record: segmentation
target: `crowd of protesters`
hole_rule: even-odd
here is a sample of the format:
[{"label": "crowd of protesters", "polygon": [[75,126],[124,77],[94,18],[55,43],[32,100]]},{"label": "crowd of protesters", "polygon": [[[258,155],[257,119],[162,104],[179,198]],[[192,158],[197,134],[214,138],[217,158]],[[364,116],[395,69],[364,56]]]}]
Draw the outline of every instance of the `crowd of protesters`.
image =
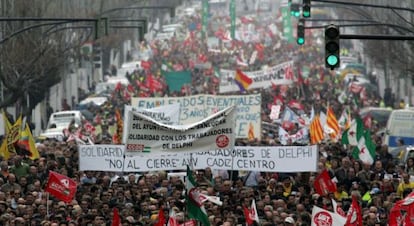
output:
[{"label": "crowd of protesters", "polygon": [[[163,209],[168,219],[168,212],[175,210],[177,220],[182,223],[188,220],[185,206],[185,184],[181,177],[162,171],[118,174],[109,172],[80,172],[78,164],[78,150],[76,140],[59,141],[52,139],[45,139],[36,145],[41,157],[33,162],[18,155],[0,162],[0,225],[38,225],[47,226],[92,225],[111,225],[114,206],[119,209],[122,225],[154,225],[158,220],[159,209]],[[362,206],[364,225],[387,225],[390,210],[395,202],[406,196],[414,186],[410,178],[414,175],[414,160],[410,159],[407,163],[397,164],[382,143],[381,134],[375,134],[378,129],[374,124],[371,129],[371,133],[376,143],[376,159],[374,164],[368,165],[351,157],[350,151],[339,142],[325,142],[319,145],[318,172],[298,173],[282,173],[244,172],[209,169],[197,170],[195,174],[198,186],[208,195],[218,196],[223,203],[221,206],[208,202],[204,204],[212,225],[245,225],[243,206],[249,207],[254,199],[261,225],[293,225],[300,226],[311,225],[311,212],[314,205],[333,211],[332,199],[346,212],[351,204],[351,196],[356,194]],[[94,126],[103,126],[115,124],[114,109],[122,109],[131,96],[147,96],[151,97],[192,95],[201,93],[218,94],[218,83],[211,69],[196,69],[193,64],[198,61],[212,63],[213,67],[233,69],[238,67],[237,62],[238,53],[223,53],[211,52],[199,37],[196,30],[194,37],[180,41],[174,39],[141,44],[143,48],[152,48],[151,69],[145,71],[139,70],[127,75],[133,87],[120,87],[114,91],[111,99],[102,107],[89,107],[95,115]],[[361,107],[379,105],[381,99],[376,92],[372,92],[356,107],[351,102],[339,103],[338,96],[344,88],[343,83],[331,72],[323,68],[322,50],[310,44],[302,47],[289,44],[275,35],[263,40],[263,51],[254,64],[242,70],[257,70],[262,65],[272,66],[291,59],[295,60],[295,74],[301,74],[299,66],[306,63],[309,67],[309,76],[282,92],[282,87],[275,86],[246,92],[260,92],[262,96],[262,121],[272,123],[269,117],[270,107],[276,96],[281,95],[285,104],[292,100],[298,100],[305,105],[305,112],[309,112],[312,107],[317,111],[325,111],[328,104],[332,107],[338,116],[346,106],[353,106],[355,115]],[[167,89],[151,90],[141,85],[150,74],[162,82],[160,67],[165,62],[191,69],[193,80],[190,91],[169,93]],[[49,171],[54,171],[74,179],[78,184],[76,196],[71,202],[65,203],[44,192]],[[318,173],[325,168],[337,179],[337,192],[322,197],[314,191],[313,181]],[[276,130],[267,130],[262,133],[260,138],[238,140],[238,145],[280,145]],[[242,50],[249,56],[256,47],[256,43],[230,42],[231,48]],[[95,140],[96,144],[111,144],[111,136],[101,136]],[[182,22],[185,28],[195,22],[200,22],[200,17],[194,16]],[[259,28],[267,27],[272,22],[270,19],[253,22]],[[131,95],[123,95],[126,88]],[[280,29],[281,24],[275,23]]]}]

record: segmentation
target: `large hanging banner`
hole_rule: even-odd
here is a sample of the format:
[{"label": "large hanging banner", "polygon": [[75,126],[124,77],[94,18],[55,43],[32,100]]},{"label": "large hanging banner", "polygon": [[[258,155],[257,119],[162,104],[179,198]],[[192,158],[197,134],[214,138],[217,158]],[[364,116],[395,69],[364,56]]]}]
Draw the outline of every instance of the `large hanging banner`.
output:
[{"label": "large hanging banner", "polygon": [[161,123],[171,125],[175,125],[179,124],[180,106],[180,104],[176,103],[175,104],[171,104],[152,108],[148,109],[142,109],[128,105],[125,105],[124,108],[123,139],[122,140],[124,144],[126,142],[127,132],[129,128],[127,127],[131,124],[128,123],[130,120],[128,112],[130,111],[139,112],[148,116],[152,118]]},{"label": "large hanging banner", "polygon": [[232,95],[224,96],[204,95],[200,95],[180,97],[141,98],[131,98],[131,105],[140,109],[146,109],[171,104],[180,103],[180,124],[185,124],[194,123],[202,120],[216,112],[230,106],[236,106],[236,122],[234,131],[236,138],[260,138],[261,132],[261,94],[254,94],[252,95]]},{"label": "large hanging banner", "polygon": [[195,152],[211,150],[226,149],[230,149],[234,147],[235,138],[234,134],[235,120],[235,107],[231,106],[212,115],[199,122],[183,125],[169,125],[161,123],[152,118],[138,112],[129,111],[129,126],[125,145],[127,153],[141,153],[143,152],[156,154],[160,154],[168,152]]},{"label": "large hanging banner", "polygon": [[[292,74],[286,72],[292,72],[293,61],[289,61],[268,68],[263,70],[253,71],[250,72],[246,71],[242,72],[254,81],[249,85],[249,89],[262,88],[266,88],[272,86],[272,84],[277,85],[289,85],[293,83],[293,78]],[[220,79],[219,92],[222,93],[230,92],[234,92],[241,91],[239,87],[234,81],[236,71],[230,70],[220,69]]]},{"label": "large hanging banner", "polygon": [[79,166],[81,171],[91,170],[92,171],[127,172],[158,171],[159,170],[186,170],[186,165],[193,165],[195,169],[204,169],[208,167],[213,169],[232,170],[258,171],[265,172],[313,172],[317,171],[318,151],[318,146],[271,146],[267,147],[249,146],[238,146],[231,150],[221,150],[191,153],[173,153],[162,155],[144,153],[132,156],[128,155],[124,156],[125,153],[123,145],[79,145]]}]

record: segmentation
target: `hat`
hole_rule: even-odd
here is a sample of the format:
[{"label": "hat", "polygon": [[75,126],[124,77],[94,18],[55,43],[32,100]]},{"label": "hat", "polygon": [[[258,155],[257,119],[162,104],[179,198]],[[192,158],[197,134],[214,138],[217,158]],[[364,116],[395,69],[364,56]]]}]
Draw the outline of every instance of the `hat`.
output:
[{"label": "hat", "polygon": [[376,194],[380,193],[380,189],[376,187],[372,188],[372,190],[370,192],[370,194]]},{"label": "hat", "polygon": [[130,223],[136,223],[136,222],[133,216],[127,216],[126,219],[127,222]]},{"label": "hat", "polygon": [[320,195],[316,193],[312,195],[312,199],[314,200],[319,199]]},{"label": "hat", "polygon": [[0,201],[0,204],[5,206],[7,209],[8,205],[7,202],[3,201]]},{"label": "hat", "polygon": [[284,221],[286,223],[295,224],[295,222],[293,218],[291,217],[286,217]]}]

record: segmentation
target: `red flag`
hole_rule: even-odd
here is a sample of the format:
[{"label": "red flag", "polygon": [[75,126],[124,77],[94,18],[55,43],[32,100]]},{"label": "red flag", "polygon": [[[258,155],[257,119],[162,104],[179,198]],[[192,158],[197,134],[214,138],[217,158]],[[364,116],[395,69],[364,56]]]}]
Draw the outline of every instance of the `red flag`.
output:
[{"label": "red flag", "polygon": [[258,43],[255,45],[255,49],[260,53],[262,53],[264,51],[265,47],[262,43]]},{"label": "red flag", "polygon": [[159,90],[162,90],[163,88],[163,84],[157,79],[155,77],[151,75],[149,75],[146,80],[146,86],[149,88],[151,92],[155,92]]},{"label": "red flag", "polygon": [[314,185],[316,192],[321,195],[328,195],[329,193],[333,193],[336,192],[336,184],[332,181],[330,176],[327,170],[325,169],[315,178]]},{"label": "red flag", "polygon": [[248,225],[252,225],[254,221],[252,217],[251,219],[250,212],[250,211],[247,207],[243,206],[243,210],[247,226]]},{"label": "red flag", "polygon": [[353,93],[360,93],[364,87],[361,85],[354,82],[352,82],[349,86],[348,88],[350,92],[351,91]]},{"label": "red flag", "polygon": [[254,22],[254,20],[252,18],[244,16],[241,16],[240,19],[241,23],[246,24]]},{"label": "red flag", "polygon": [[123,83],[119,82],[116,84],[115,91],[116,92],[117,92],[121,90],[122,88],[122,84]]},{"label": "red flag", "polygon": [[176,218],[176,214],[173,208],[170,212],[168,222],[168,226],[179,226],[178,220]]},{"label": "red flag", "polygon": [[205,63],[206,61],[207,63],[208,59],[206,55],[202,54],[201,53],[198,57],[198,61],[201,62]]},{"label": "red flag", "polygon": [[[414,217],[414,192],[412,192],[405,198],[395,203],[394,207],[392,208],[390,212],[388,225],[393,226],[408,225],[412,225],[412,220]],[[403,215],[402,212],[406,212]]]},{"label": "red flag", "polygon": [[182,226],[196,226],[197,225],[197,221],[193,219],[192,220],[188,220],[181,224],[179,225]]},{"label": "red flag", "polygon": [[403,218],[402,214],[401,213],[401,204],[403,201],[404,200],[400,200],[394,205],[390,212],[389,217],[388,225],[391,226],[400,226],[402,222]]},{"label": "red flag", "polygon": [[297,100],[292,100],[288,102],[288,106],[291,108],[297,109],[299,110],[303,110],[305,109],[304,105]]},{"label": "red flag", "polygon": [[96,130],[96,129],[89,121],[85,120],[84,119],[83,125],[84,129],[91,134],[94,134]]},{"label": "red flag", "polygon": [[58,199],[67,203],[72,201],[76,193],[77,189],[77,185],[75,181],[68,177],[64,175],[51,171],[49,171],[49,176],[45,191],[56,197]]},{"label": "red flag", "polygon": [[287,131],[290,131],[294,129],[295,128],[295,124],[293,122],[289,121],[283,121],[281,126],[282,126],[283,129]]},{"label": "red flag", "polygon": [[414,192],[411,192],[408,196],[403,199],[400,206],[401,206],[401,209],[406,211],[405,215],[403,216],[405,225],[413,225],[414,219]]},{"label": "red flag", "polygon": [[255,220],[258,224],[259,222],[259,220],[255,203],[255,200],[253,200],[251,206],[251,207],[249,210],[247,207],[243,206],[243,210],[245,218],[247,225],[252,225],[254,222]]},{"label": "red flag", "polygon": [[141,61],[141,67],[146,70],[150,70],[151,66],[151,61]]},{"label": "red flag", "polygon": [[294,75],[292,66],[289,66],[285,68],[285,79],[292,80],[294,79]]},{"label": "red flag", "polygon": [[112,222],[111,226],[120,226],[121,224],[121,222],[118,210],[117,208],[113,208],[113,215]]},{"label": "red flag", "polygon": [[158,220],[156,224],[153,225],[155,226],[164,226],[166,224],[166,220],[163,209],[161,207],[158,214]]},{"label": "red flag", "polygon": [[361,208],[355,195],[352,198],[352,203],[350,209],[348,210],[347,219],[345,225],[346,226],[363,226],[362,221],[362,213]]},{"label": "red flag", "polygon": [[278,96],[274,96],[273,100],[273,104],[279,105],[283,105],[284,101],[283,97],[279,94]]}]

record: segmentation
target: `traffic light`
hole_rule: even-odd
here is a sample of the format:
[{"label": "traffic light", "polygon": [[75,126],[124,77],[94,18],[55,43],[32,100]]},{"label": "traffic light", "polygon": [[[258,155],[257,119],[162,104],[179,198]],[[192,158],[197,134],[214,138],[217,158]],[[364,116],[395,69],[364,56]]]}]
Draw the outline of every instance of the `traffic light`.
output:
[{"label": "traffic light", "polygon": [[300,15],[300,5],[297,3],[291,3],[290,7],[291,13],[292,16],[299,17]]},{"label": "traffic light", "polygon": [[325,27],[325,63],[326,67],[331,69],[332,70],[335,68],[339,67],[340,63],[340,34],[339,27],[335,25],[332,24]]},{"label": "traffic light", "polygon": [[144,37],[145,33],[144,28],[145,27],[141,26],[139,27],[138,28],[138,34],[139,38],[138,36],[139,42],[141,42],[145,40]]},{"label": "traffic light", "polygon": [[93,60],[94,68],[101,68],[102,62],[102,48],[100,43],[98,42],[94,42],[92,46]]},{"label": "traffic light", "polygon": [[303,45],[305,42],[305,21],[302,17],[301,19],[299,19],[297,27],[297,44],[299,45]]},{"label": "traffic light", "polygon": [[94,26],[94,32],[95,30],[94,39],[96,40],[102,37],[103,36],[107,36],[109,33],[109,20],[107,17],[103,17],[96,20]]},{"label": "traffic light", "polygon": [[302,11],[302,13],[303,17],[307,18],[311,16],[311,0],[303,0]]}]

